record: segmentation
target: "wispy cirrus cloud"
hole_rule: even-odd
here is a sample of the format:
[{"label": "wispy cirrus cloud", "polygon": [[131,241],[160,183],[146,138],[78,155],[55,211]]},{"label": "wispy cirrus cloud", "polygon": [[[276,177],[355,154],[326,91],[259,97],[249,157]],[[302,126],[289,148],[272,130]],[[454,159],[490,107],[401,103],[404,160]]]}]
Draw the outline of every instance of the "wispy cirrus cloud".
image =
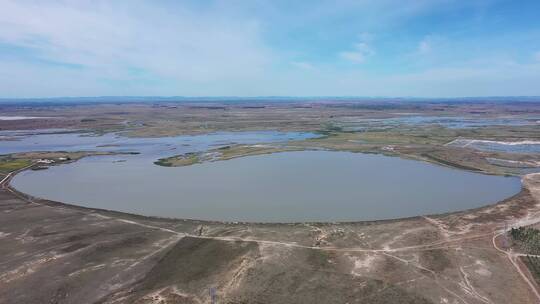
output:
[{"label": "wispy cirrus cloud", "polygon": [[24,50],[14,62],[23,62],[34,65],[34,70],[39,67],[35,62],[80,66],[79,74],[88,73],[105,80],[113,81],[134,78],[146,74],[158,80],[177,82],[205,82],[232,78],[247,79],[262,72],[271,59],[272,53],[261,40],[257,21],[248,19],[240,20],[229,18],[214,11],[198,11],[180,5],[156,6],[148,2],[132,1],[112,1],[40,2],[3,0],[0,12],[0,43],[5,46],[16,47]]}]

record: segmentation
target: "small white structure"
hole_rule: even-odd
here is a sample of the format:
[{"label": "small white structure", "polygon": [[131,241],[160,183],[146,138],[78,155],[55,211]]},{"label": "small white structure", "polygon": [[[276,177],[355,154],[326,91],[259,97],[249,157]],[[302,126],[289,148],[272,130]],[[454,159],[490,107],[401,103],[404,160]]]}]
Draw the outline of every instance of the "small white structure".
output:
[{"label": "small white structure", "polygon": [[54,160],[46,159],[40,159],[36,162],[38,163],[49,164],[54,163]]}]

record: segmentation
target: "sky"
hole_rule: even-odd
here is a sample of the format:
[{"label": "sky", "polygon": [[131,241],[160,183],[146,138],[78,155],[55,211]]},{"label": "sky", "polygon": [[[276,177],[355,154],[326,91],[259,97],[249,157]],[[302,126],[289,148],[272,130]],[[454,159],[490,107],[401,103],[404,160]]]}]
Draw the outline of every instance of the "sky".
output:
[{"label": "sky", "polygon": [[0,98],[80,96],[320,96],[411,97],[522,96],[540,96],[540,1],[466,0],[364,0],[300,1],[222,0],[149,1],[127,0],[105,1],[96,0],[58,1],[0,0]]}]

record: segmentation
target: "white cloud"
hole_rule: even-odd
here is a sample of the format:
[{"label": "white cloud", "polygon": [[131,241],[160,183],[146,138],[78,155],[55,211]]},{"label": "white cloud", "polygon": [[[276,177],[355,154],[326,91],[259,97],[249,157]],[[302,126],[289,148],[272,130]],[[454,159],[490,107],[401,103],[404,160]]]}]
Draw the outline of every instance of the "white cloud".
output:
[{"label": "white cloud", "polygon": [[375,54],[375,52],[371,46],[365,41],[360,41],[354,45],[353,49],[351,50],[340,52],[338,55],[342,58],[356,64],[364,63],[367,58]]}]

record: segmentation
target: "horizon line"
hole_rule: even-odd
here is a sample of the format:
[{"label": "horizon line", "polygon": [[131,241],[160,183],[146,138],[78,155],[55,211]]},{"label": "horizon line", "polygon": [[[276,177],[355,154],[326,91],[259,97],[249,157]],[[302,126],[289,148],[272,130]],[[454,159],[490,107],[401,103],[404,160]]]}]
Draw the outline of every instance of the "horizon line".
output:
[{"label": "horizon line", "polygon": [[0,97],[0,102],[5,101],[13,101],[18,100],[22,101],[39,100],[58,100],[81,99],[150,99],[154,98],[159,99],[182,99],[187,100],[192,99],[196,100],[197,99],[217,100],[222,99],[239,99],[243,100],[258,99],[400,99],[434,100],[481,99],[485,99],[489,98],[496,99],[513,98],[536,99],[540,99],[540,95],[495,95],[473,96],[436,97],[402,96],[367,96],[345,95],[317,95],[311,96],[307,95],[303,96],[272,95],[250,96],[237,96],[233,95],[211,96],[194,96],[172,95],[97,95],[93,96],[65,96],[43,97]]}]

